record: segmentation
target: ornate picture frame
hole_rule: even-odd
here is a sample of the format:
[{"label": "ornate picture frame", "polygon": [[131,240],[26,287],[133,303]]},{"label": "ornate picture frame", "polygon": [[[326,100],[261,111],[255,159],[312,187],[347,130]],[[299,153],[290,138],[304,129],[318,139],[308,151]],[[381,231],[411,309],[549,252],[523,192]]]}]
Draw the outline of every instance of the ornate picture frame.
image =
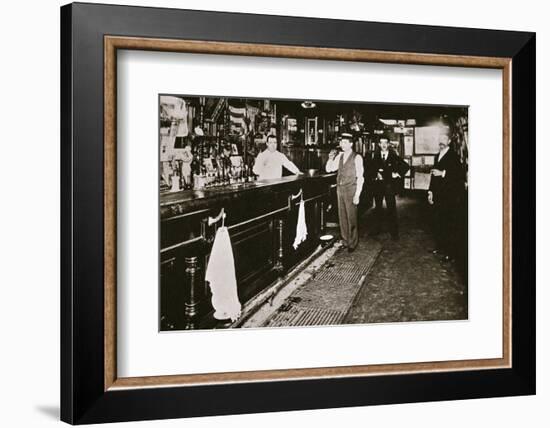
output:
[{"label": "ornate picture frame", "polygon": [[[349,21],[74,3],[61,8],[61,219],[61,419],[76,424],[335,407],[535,394],[535,149],[520,150],[522,143],[535,140],[535,35],[530,33]],[[127,378],[116,376],[117,331],[116,254],[117,192],[116,145],[117,119],[117,53],[118,49],[272,57],[502,69],[503,175],[503,287],[502,358],[396,364],[292,369]]]}]

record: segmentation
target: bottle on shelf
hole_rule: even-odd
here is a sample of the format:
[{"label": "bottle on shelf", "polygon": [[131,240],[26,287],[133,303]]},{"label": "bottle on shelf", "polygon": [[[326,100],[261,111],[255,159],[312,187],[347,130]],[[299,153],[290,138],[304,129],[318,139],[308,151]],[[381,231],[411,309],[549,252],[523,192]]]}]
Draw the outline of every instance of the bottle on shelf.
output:
[{"label": "bottle on shelf", "polygon": [[222,172],[223,180],[223,185],[228,185],[230,184],[230,180],[229,175],[230,175],[229,168],[226,168],[225,165]]},{"label": "bottle on shelf", "polygon": [[215,176],[216,174],[216,186],[218,187],[223,185],[223,180],[221,167],[220,169],[219,166],[216,169]]}]

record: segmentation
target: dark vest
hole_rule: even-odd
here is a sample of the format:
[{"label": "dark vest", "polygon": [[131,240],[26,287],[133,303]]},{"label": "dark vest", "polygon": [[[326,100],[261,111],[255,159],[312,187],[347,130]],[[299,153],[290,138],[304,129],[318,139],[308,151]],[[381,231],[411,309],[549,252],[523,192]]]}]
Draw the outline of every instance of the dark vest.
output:
[{"label": "dark vest", "polygon": [[348,157],[344,164],[344,153],[340,157],[338,170],[337,177],[337,186],[350,186],[356,184],[356,174],[355,161],[356,153],[352,151],[352,152]]}]

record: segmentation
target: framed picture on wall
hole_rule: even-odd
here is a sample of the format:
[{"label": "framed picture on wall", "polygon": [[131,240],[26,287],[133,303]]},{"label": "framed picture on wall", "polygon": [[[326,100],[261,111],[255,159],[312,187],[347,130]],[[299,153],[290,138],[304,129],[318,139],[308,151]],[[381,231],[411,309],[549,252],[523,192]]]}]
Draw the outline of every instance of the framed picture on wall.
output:
[{"label": "framed picture on wall", "polygon": [[[76,424],[535,394],[535,274],[534,257],[519,256],[534,253],[534,151],[512,150],[524,140],[535,141],[535,36],[531,33],[330,20],[107,5],[73,4],[61,7],[62,146],[61,419]],[[463,174],[455,188],[467,193],[466,230],[467,287],[450,287],[463,315],[441,322],[420,322],[405,299],[375,300],[401,284],[359,269],[361,256],[373,261],[390,237],[375,239],[362,236],[356,248],[341,227],[327,234],[328,217],[336,215],[343,184],[339,162],[324,163],[325,170],[305,172],[265,142],[266,147],[256,150],[252,110],[261,105],[278,144],[284,116],[303,117],[302,102],[316,100],[315,120],[305,122],[309,142],[318,142],[318,120],[339,116],[340,145],[346,154],[357,138],[350,121],[360,103],[387,104],[362,109],[362,123],[377,139],[364,157],[366,190],[380,181],[404,178],[385,171],[397,158],[385,158],[378,117],[397,117],[396,125],[414,127],[414,135],[404,135],[404,153],[415,167],[428,167],[404,181],[409,193],[417,194],[418,213],[440,208],[444,193],[428,196],[431,180],[453,177],[452,165],[433,173],[432,159],[455,156]],[[246,296],[235,316],[253,305],[281,300],[277,320],[303,319],[292,328],[177,328],[158,317],[167,301],[187,321],[215,302],[211,284],[221,277],[239,279],[221,289],[222,296],[233,286],[242,301],[241,278],[246,277]],[[400,315],[391,322],[369,319],[358,305],[354,316],[347,310],[359,299]],[[223,146],[216,142],[233,138],[243,142],[243,167],[224,161]],[[412,267],[439,266],[432,253],[417,251]],[[256,170],[288,168],[292,175],[258,180]],[[172,133],[186,140],[186,153],[170,157]],[[175,116],[159,106],[159,94],[174,94]],[[194,177],[192,190],[166,186],[187,174]],[[310,305],[345,293],[349,296],[320,311]],[[306,295],[300,284],[316,279],[327,287]],[[401,241],[391,243],[398,250],[415,234],[401,227]],[[355,156],[345,167],[353,179],[361,160]],[[315,278],[302,276],[313,261],[320,261]],[[383,162],[379,174],[369,175],[370,161]],[[297,284],[282,299],[282,282]],[[200,170],[208,157],[216,172]],[[468,110],[468,115],[458,114],[441,106]],[[430,88],[418,84],[429,73]],[[402,104],[425,106],[411,112]],[[210,269],[215,259],[227,268]],[[436,303],[423,309],[444,312]],[[434,290],[426,290],[426,301],[435,297]],[[485,254],[501,255],[488,263]],[[387,262],[388,273],[399,267]],[[196,293],[210,296],[198,302]],[[219,234],[226,244],[217,246]]]},{"label": "framed picture on wall", "polygon": [[414,137],[411,135],[405,135],[404,138],[404,156],[412,156],[414,153]]}]

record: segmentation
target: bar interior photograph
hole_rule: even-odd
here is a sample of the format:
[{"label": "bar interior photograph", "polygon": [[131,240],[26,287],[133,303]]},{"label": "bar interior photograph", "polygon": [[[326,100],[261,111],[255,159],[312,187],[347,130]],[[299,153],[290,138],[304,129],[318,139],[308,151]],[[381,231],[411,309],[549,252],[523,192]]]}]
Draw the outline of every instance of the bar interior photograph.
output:
[{"label": "bar interior photograph", "polygon": [[[324,326],[333,325],[468,319],[468,222],[468,106],[434,105],[292,99],[266,99],[167,94],[159,94],[159,104],[159,327],[160,331],[208,329]],[[357,204],[347,206],[339,199],[341,172],[348,167],[354,188],[362,186]],[[343,231],[342,216],[356,209],[356,221]],[[355,161],[348,164],[341,155],[344,144],[350,144]],[[436,180],[449,180],[456,176],[455,185],[432,190]],[[452,156],[457,165],[437,168]],[[386,178],[385,171],[392,162],[395,167]],[[357,243],[343,235],[357,234]],[[391,152],[390,162],[386,158],[385,152]]]}]

